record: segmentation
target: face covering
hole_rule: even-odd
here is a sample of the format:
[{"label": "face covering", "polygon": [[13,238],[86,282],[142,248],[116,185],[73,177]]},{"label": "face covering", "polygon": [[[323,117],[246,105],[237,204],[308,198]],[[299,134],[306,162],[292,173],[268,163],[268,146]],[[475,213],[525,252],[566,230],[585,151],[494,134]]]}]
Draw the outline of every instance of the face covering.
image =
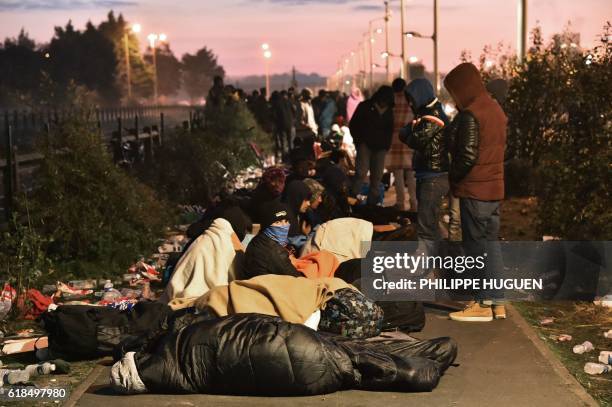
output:
[{"label": "face covering", "polygon": [[281,245],[286,246],[288,242],[288,236],[290,225],[286,225],[282,226],[270,226],[264,229],[263,233],[267,236]]}]

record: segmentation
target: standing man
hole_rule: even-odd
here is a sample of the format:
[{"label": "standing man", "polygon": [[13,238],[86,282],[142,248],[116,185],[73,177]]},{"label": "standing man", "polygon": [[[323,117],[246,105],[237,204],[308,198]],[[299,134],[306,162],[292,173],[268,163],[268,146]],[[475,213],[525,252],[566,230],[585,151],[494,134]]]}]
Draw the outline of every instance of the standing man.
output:
[{"label": "standing man", "polygon": [[390,149],[393,130],[393,112],[394,96],[393,89],[388,86],[381,86],[371,98],[359,104],[349,124],[350,131],[357,149],[355,178],[352,188],[353,196],[359,194],[366,176],[370,171],[370,179],[367,203],[371,206],[376,206],[380,199],[379,185],[383,176],[386,152]]},{"label": "standing man", "polygon": [[[486,254],[485,268],[482,274],[484,278],[499,278],[503,268],[498,236],[500,224],[500,202],[504,197],[504,156],[506,144],[506,134],[507,118],[499,104],[488,94],[478,70],[472,63],[462,63],[453,69],[446,77],[444,81],[445,86],[454,100],[459,111],[449,128],[451,164],[449,175],[453,195],[460,199],[460,211],[463,242],[466,255],[479,256]],[[477,293],[477,301],[469,305],[462,311],[451,313],[449,318],[459,321],[488,321],[507,318],[501,292],[483,290]]]},{"label": "standing man", "polygon": [[390,149],[386,157],[386,169],[393,172],[396,197],[396,202],[395,207],[402,212],[408,209],[405,204],[405,187],[408,186],[409,202],[409,209],[413,212],[417,210],[416,187],[416,182],[414,172],[412,170],[413,150],[410,148],[399,139],[400,130],[411,122],[414,117],[404,92],[407,83],[401,78],[396,78],[392,83],[394,94],[393,121],[394,122],[392,140]]},{"label": "standing man", "polygon": [[417,231],[420,249],[430,256],[438,255],[439,249],[439,244],[442,239],[439,224],[441,204],[449,189],[448,174],[449,161],[448,156],[448,143],[445,128],[448,123],[448,119],[435,95],[433,85],[426,78],[417,78],[409,83],[405,89],[405,93],[414,114],[414,120],[401,130],[400,139],[415,151],[413,162],[416,173],[418,209],[417,224]]}]

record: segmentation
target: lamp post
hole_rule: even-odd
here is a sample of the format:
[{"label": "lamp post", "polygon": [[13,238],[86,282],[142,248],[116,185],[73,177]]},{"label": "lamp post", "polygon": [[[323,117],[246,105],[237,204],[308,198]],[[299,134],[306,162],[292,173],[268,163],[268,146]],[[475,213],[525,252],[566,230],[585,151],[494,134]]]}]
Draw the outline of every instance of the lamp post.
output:
[{"label": "lamp post", "polygon": [[518,54],[519,61],[524,61],[526,51],[527,35],[527,0],[518,0],[518,30],[517,34],[518,38],[517,42]]},{"label": "lamp post", "polygon": [[265,71],[266,93],[266,99],[269,99],[270,95],[270,88],[269,67],[269,62],[272,55],[269,45],[270,44],[264,43],[261,46],[261,47],[263,51],[263,55],[265,60]]},{"label": "lamp post", "polygon": [[154,73],[153,77],[154,81],[154,101],[156,105],[158,102],[158,79],[156,49],[156,41],[162,42],[166,42],[167,38],[166,34],[162,33],[158,34],[154,33],[150,33],[147,37],[149,41],[152,52],[153,68]]},{"label": "lamp post", "polygon": [[[385,52],[389,53],[389,20],[390,16],[389,11],[389,6],[388,1],[384,1],[385,9],[385,15],[384,19],[385,23]],[[386,70],[386,81],[389,82],[390,80],[389,73],[390,75],[389,64],[389,60],[387,57],[385,66]]]},{"label": "lamp post", "polygon": [[[132,97],[131,70],[129,50],[129,46],[128,29],[124,33],[124,48],[125,52],[126,74],[128,99],[129,101]],[[141,25],[137,23],[131,26],[130,31],[136,34],[141,31]]]},{"label": "lamp post", "polygon": [[405,71],[406,67],[405,48],[405,37],[404,32],[405,22],[404,17],[405,19],[405,0],[400,0],[400,10],[401,32],[401,54],[400,52],[402,64],[401,66],[400,75],[402,79],[408,79]]},{"label": "lamp post", "polygon": [[417,32],[413,31],[404,32],[403,34],[407,37],[420,38],[425,38],[433,40],[433,53],[434,75],[434,87],[437,93],[439,93],[440,89],[439,73],[438,64],[438,0],[433,0],[433,6],[434,10],[433,17],[433,34],[430,36],[425,36]]},{"label": "lamp post", "polygon": [[[369,21],[369,60],[369,68],[370,66],[369,75],[369,87],[371,92],[373,86],[373,69],[374,65],[373,58],[373,45],[375,41],[374,38],[373,23],[377,21],[384,20],[384,17],[373,19]],[[382,33],[382,29],[378,28],[375,33],[379,34]]]}]

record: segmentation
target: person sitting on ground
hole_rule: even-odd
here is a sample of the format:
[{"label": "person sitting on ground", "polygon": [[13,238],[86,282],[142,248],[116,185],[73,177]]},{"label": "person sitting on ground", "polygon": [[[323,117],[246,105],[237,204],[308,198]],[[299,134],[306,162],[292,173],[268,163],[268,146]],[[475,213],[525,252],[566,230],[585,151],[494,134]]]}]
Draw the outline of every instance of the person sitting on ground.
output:
[{"label": "person sitting on ground", "polygon": [[261,223],[262,213],[266,211],[266,207],[273,202],[280,202],[281,195],[285,187],[286,176],[282,167],[270,167],[264,171],[262,178],[259,184],[254,190],[251,198],[245,206],[245,211],[255,223]]},{"label": "person sitting on ground", "polygon": [[322,203],[316,208],[316,212],[323,223],[333,219],[350,216],[352,213],[352,209],[349,203],[349,190],[350,180],[346,174],[338,164],[331,164],[325,170],[322,177],[323,184],[325,188],[322,198]]},{"label": "person sitting on ground", "polygon": [[316,226],[322,223],[321,219],[319,215],[316,210],[322,202],[325,189],[319,182],[311,178],[308,178],[303,181],[307,186],[311,192],[310,205],[304,215],[304,219],[311,230],[306,230],[308,235]]},{"label": "person sitting on ground", "polygon": [[310,200],[313,195],[307,185],[302,180],[294,180],[286,186],[284,193],[285,197],[284,201],[287,205],[289,210],[289,221],[291,225],[288,234],[291,245],[299,249],[306,240],[306,236],[310,230],[310,226],[306,224],[304,215],[310,204]]},{"label": "person sitting on ground", "polygon": [[287,249],[289,229],[290,228],[289,217],[289,209],[286,205],[279,202],[273,201],[266,206],[266,210],[263,214],[260,231],[251,241],[246,251],[242,279],[246,279],[261,275],[269,274],[288,275],[297,277],[302,276],[291,263],[289,251]]},{"label": "person sitting on ground", "polygon": [[301,159],[292,166],[292,171],[287,177],[285,183],[287,185],[295,180],[303,180],[308,178],[312,178],[316,173],[315,168],[315,164],[313,161],[305,159]]}]

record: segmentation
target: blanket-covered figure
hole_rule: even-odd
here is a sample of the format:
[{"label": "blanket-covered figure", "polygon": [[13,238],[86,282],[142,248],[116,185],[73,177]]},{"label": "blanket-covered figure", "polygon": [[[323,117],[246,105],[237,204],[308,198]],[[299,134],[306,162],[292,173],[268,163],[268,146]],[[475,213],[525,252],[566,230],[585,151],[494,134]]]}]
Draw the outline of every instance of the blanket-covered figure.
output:
[{"label": "blanket-covered figure", "polygon": [[253,314],[239,314],[218,319],[196,322],[162,337],[149,352],[129,352],[111,369],[111,386],[118,392],[130,394],[147,392],[158,393],[194,393],[247,395],[292,396],[324,394],[344,389],[385,390],[410,392],[431,390],[436,387],[440,377],[456,357],[457,347],[450,338],[439,338],[428,341],[383,341],[343,340],[328,338],[305,326],[286,322],[276,317]]}]

